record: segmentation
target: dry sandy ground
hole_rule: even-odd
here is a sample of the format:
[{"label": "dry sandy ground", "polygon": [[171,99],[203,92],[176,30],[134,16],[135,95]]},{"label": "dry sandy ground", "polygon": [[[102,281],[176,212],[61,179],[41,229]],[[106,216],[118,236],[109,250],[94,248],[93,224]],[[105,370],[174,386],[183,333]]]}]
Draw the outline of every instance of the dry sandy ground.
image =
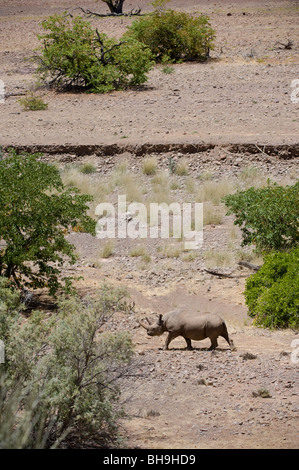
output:
[{"label": "dry sandy ground", "polygon": [[[101,261],[101,268],[93,267],[94,255],[99,249],[99,241],[83,235],[71,235],[82,258],[74,272],[85,276],[78,284],[81,293],[94,291],[105,279],[116,285],[126,285],[136,305],[134,314],[116,317],[109,328],[131,330],[136,348],[135,364],[138,377],[124,381],[122,395],[126,408],[132,419],[123,421],[124,445],[151,449],[242,448],[298,448],[298,363],[291,362],[292,342],[299,334],[289,330],[276,332],[255,328],[248,317],[243,294],[247,271],[234,270],[231,278],[219,279],[203,271],[202,259],[187,265],[178,260],[162,260],[157,256],[150,270],[140,269],[137,263],[125,254],[129,247],[118,241],[115,256]],[[166,76],[158,66],[151,72],[148,83],[142,89],[98,95],[64,93],[60,94],[44,89],[40,91],[49,106],[47,111],[23,112],[17,100],[35,84],[34,67],[24,60],[38,44],[36,36],[41,30],[40,21],[48,15],[63,11],[75,3],[67,0],[29,1],[1,0],[0,9],[0,79],[4,81],[6,89],[5,103],[0,104],[0,145],[79,145],[84,159],[84,145],[177,143],[256,144],[298,144],[298,105],[291,102],[291,82],[299,77],[299,58],[298,1],[194,1],[173,0],[171,7],[193,12],[199,10],[210,15],[212,24],[217,32],[216,48],[209,63],[176,64],[174,73]],[[208,341],[196,342],[194,351],[185,351],[183,340],[174,340],[169,351],[161,350],[165,338],[148,338],[136,321],[145,314],[160,313],[179,307],[195,311],[219,312],[226,321],[238,351],[231,352],[223,340],[215,354],[207,351]],[[215,179],[238,174],[248,164],[256,164],[265,178],[275,173],[275,178],[295,177],[297,159],[286,160],[262,154],[240,157],[225,153],[216,147],[211,151],[191,156],[187,154],[194,174],[209,170]],[[228,225],[206,227],[206,239],[211,249],[217,249],[227,242]],[[105,19],[92,21],[105,32],[118,36],[124,32],[130,18]],[[104,173],[114,167],[113,157],[94,155],[92,159]],[[82,0],[79,5],[103,12],[105,7],[92,1]],[[144,11],[149,11],[148,2],[128,0],[125,10],[141,5]],[[286,50],[274,44],[294,40],[292,49]],[[257,393],[260,388],[266,389],[271,397],[263,398]],[[124,154],[134,171],[134,155]],[[74,154],[59,157],[74,161],[78,157]]]},{"label": "dry sandy ground", "polygon": [[[202,251],[192,260],[184,261],[181,257],[168,259],[157,249],[162,240],[114,240],[113,256],[102,259],[99,255],[106,242],[83,234],[72,234],[69,240],[76,245],[80,257],[77,266],[66,270],[65,274],[82,274],[85,278],[77,284],[82,294],[94,292],[104,281],[128,288],[131,300],[136,304],[134,313],[117,316],[109,327],[114,330],[127,330],[131,332],[136,352],[133,371],[135,376],[122,381],[122,400],[131,419],[123,421],[123,445],[131,448],[162,449],[239,448],[298,448],[298,364],[291,361],[292,341],[298,338],[298,331],[270,331],[254,327],[245,306],[243,293],[246,279],[251,273],[246,269],[240,269],[235,262],[228,269],[214,267],[224,273],[232,273],[230,278],[219,278],[206,272]],[[161,314],[178,308],[196,313],[218,313],[224,318],[238,351],[231,352],[223,339],[219,338],[219,347],[215,353],[208,352],[209,340],[194,343],[194,351],[185,351],[185,340],[178,338],[171,343],[169,352],[162,350],[166,335],[150,339],[137,321],[147,316],[153,321],[156,317],[154,312]],[[231,251],[229,240],[232,223],[231,217],[224,217],[222,224],[205,226],[203,251],[227,252]],[[203,154],[189,156],[194,175],[201,171],[214,172],[214,179],[237,175],[243,169],[228,161],[219,168],[216,149],[213,155],[206,155],[202,164]],[[295,159],[281,161],[274,157],[266,162],[257,157],[251,157],[260,175],[279,181],[297,172]],[[144,266],[141,257],[132,257],[129,252],[137,245],[143,245],[152,259]],[[143,188],[149,184],[140,171],[141,161],[134,160],[134,170]],[[271,396],[265,399],[257,394],[260,389],[266,389]],[[234,241],[235,248],[240,249],[240,233]],[[107,178],[107,170],[104,165],[99,175]],[[178,181],[182,188],[186,177],[178,177]],[[177,189],[183,199],[182,189]],[[166,163],[161,156],[161,165]],[[118,158],[129,158],[127,154]],[[133,156],[130,162],[133,168]],[[188,179],[192,175],[190,168]]]},{"label": "dry sandy ground", "polygon": [[[73,11],[73,2],[4,1],[0,5],[0,77],[5,83],[7,97],[5,103],[1,105],[1,144],[58,144],[75,143],[80,144],[164,142],[216,142],[221,143],[258,142],[262,144],[293,143],[297,141],[298,127],[298,104],[292,103],[290,96],[292,91],[291,82],[299,77],[298,59],[299,39],[298,21],[299,13],[297,1],[242,2],[174,1],[173,7],[191,11],[201,11],[210,15],[212,25],[217,31],[216,47],[212,54],[213,60],[206,64],[193,63],[176,65],[174,74],[165,75],[158,66],[150,74],[148,83],[139,89],[102,95],[78,94],[58,94],[44,90],[42,94],[49,107],[47,111],[27,112],[21,109],[16,95],[24,93],[35,84],[33,64],[24,61],[39,44],[36,36],[41,30],[40,23],[47,15],[63,11],[68,7]],[[122,34],[132,18],[105,18],[92,21],[103,31],[116,36]],[[84,0],[79,4],[92,10],[105,11],[104,4]],[[149,2],[129,2],[126,7],[127,11],[137,5],[144,6],[144,12],[149,10]],[[295,42],[291,50],[284,50],[275,41],[286,43],[288,38]]]}]

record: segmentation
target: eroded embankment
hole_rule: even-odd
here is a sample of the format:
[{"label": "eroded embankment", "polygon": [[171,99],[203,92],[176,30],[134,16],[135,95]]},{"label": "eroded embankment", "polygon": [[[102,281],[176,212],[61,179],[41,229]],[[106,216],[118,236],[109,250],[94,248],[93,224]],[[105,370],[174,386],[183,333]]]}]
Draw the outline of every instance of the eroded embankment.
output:
[{"label": "eroded embankment", "polygon": [[221,145],[213,143],[152,143],[130,144],[123,144],[115,143],[113,144],[104,144],[80,145],[76,144],[50,145],[37,144],[33,145],[21,145],[3,146],[4,152],[10,148],[14,149],[19,153],[23,152],[36,153],[44,153],[48,155],[52,155],[71,154],[77,156],[86,156],[90,155],[105,156],[109,156],[118,155],[127,152],[137,156],[142,156],[151,153],[158,153],[179,152],[183,154],[188,154],[201,153],[217,148],[222,149],[226,149],[233,154],[238,154],[242,153],[253,154],[262,153],[271,156],[277,156],[282,159],[289,159],[299,157],[299,144],[263,145],[258,145],[254,143],[230,144]]}]

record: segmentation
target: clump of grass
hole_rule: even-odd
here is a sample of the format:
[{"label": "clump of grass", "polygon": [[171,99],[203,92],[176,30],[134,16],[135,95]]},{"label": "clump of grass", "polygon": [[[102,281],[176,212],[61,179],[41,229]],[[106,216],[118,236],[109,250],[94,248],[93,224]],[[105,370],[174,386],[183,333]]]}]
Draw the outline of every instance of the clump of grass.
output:
[{"label": "clump of grass", "polygon": [[185,186],[187,193],[191,194],[195,193],[195,184],[194,179],[190,178],[187,178],[185,182]]},{"label": "clump of grass", "polygon": [[176,166],[175,173],[179,176],[186,176],[188,173],[188,165],[186,159],[182,159],[184,160],[179,161]]},{"label": "clump of grass", "polygon": [[158,411],[151,409],[148,411],[147,412],[147,417],[155,417],[160,416],[160,413]]},{"label": "clump of grass", "polygon": [[149,253],[144,253],[144,255],[142,255],[142,261],[146,264],[150,262],[151,261],[151,257]]},{"label": "clump of grass", "polygon": [[250,179],[251,180],[256,178],[259,174],[259,169],[253,166],[249,166],[249,165],[243,168],[242,169],[239,175],[242,181]]},{"label": "clump of grass", "polygon": [[104,202],[107,197],[112,191],[112,186],[111,182],[104,181],[103,179],[91,177],[89,174],[85,174],[81,172],[79,168],[72,165],[67,165],[61,173],[61,177],[64,185],[67,187],[76,186],[83,194],[87,194],[93,196],[94,200],[90,204],[90,209],[88,213],[91,217],[95,216],[94,212],[95,208],[100,202]]},{"label": "clump of grass", "polygon": [[210,172],[206,170],[206,171],[201,172],[199,176],[199,179],[202,181],[210,181],[212,179],[213,173]]},{"label": "clump of grass", "polygon": [[155,175],[157,171],[157,159],[154,157],[146,157],[143,162],[142,170],[144,175],[150,176]]},{"label": "clump of grass", "polygon": [[126,194],[126,198],[128,202],[143,202],[142,190],[139,183],[136,180],[133,175],[129,173],[126,166],[122,162],[116,169],[111,179],[112,185],[115,186],[115,185],[123,189],[124,193]]},{"label": "clump of grass", "polygon": [[152,183],[154,188],[158,186],[168,186],[169,182],[169,180],[168,175],[164,172],[158,172],[152,179]]},{"label": "clump of grass", "polygon": [[250,250],[243,249],[239,249],[236,253],[236,257],[238,257],[238,260],[241,261],[246,261],[255,264],[259,265],[263,264],[263,257],[259,254],[254,251]]},{"label": "clump of grass", "polygon": [[176,190],[180,188],[180,184],[176,179],[172,179],[170,185],[170,189],[172,190]]},{"label": "clump of grass", "polygon": [[136,245],[130,252],[130,256],[131,256],[134,258],[140,257],[141,256],[143,261],[145,262],[149,262],[151,260],[151,256],[148,253],[145,247],[140,245]]},{"label": "clump of grass", "polygon": [[234,225],[230,228],[229,235],[229,239],[231,242],[235,242],[237,240],[238,236],[238,230],[236,226]]},{"label": "clump of grass", "polygon": [[75,186],[83,193],[91,195],[94,197],[102,197],[111,191],[110,185],[106,184],[101,180],[97,178],[92,180],[89,175],[84,172],[82,172],[80,166],[79,168],[71,165],[67,165],[61,172],[61,176],[63,183],[66,187]]},{"label": "clump of grass", "polygon": [[45,110],[48,108],[48,104],[44,102],[42,98],[41,97],[36,95],[32,92],[30,92],[25,97],[20,99],[18,101],[25,111],[29,111]]},{"label": "clump of grass", "polygon": [[125,160],[121,160],[123,161],[119,162],[115,169],[115,172],[119,174],[122,174],[127,172],[128,170],[128,162]]},{"label": "clump of grass", "polygon": [[221,206],[216,206],[210,203],[204,203],[203,210],[203,224],[206,225],[212,225],[210,224],[218,225],[222,223],[223,217],[223,211]]},{"label": "clump of grass", "polygon": [[138,245],[140,246],[137,246],[130,251],[130,256],[135,257],[141,258],[142,261],[143,262],[138,265],[138,268],[142,270],[146,270],[148,267],[149,262],[150,264],[151,258],[151,257],[144,246]]},{"label": "clump of grass", "polygon": [[257,397],[259,396],[263,398],[271,398],[272,396],[270,392],[270,391],[263,387],[262,387],[256,391],[253,391],[252,393],[253,397]]},{"label": "clump of grass", "polygon": [[205,263],[208,268],[216,267],[220,267],[224,268],[227,267],[231,267],[234,263],[235,259],[233,254],[225,251],[209,250],[208,250],[204,253]]},{"label": "clump of grass", "polygon": [[198,196],[198,201],[201,202],[210,201],[216,205],[220,204],[222,198],[227,195],[232,193],[234,190],[234,185],[232,181],[225,179],[217,182],[215,181],[206,181],[199,187]]},{"label": "clump of grass", "polygon": [[162,172],[161,172],[152,177],[152,191],[150,197],[150,202],[154,202],[159,204],[163,202],[168,203],[170,203],[169,186],[169,179],[167,174]]},{"label": "clump of grass", "polygon": [[79,167],[79,171],[84,174],[92,174],[96,172],[96,168],[94,164],[87,162],[86,162]]},{"label": "clump of grass", "polygon": [[241,356],[243,359],[243,361],[248,360],[253,360],[257,358],[257,355],[253,354],[249,352],[246,352],[241,355]]},{"label": "clump of grass", "polygon": [[243,184],[246,189],[252,186],[256,188],[263,187],[266,183],[266,178],[260,174],[260,170],[258,168],[249,165],[249,166],[244,167],[241,171],[239,177]]},{"label": "clump of grass", "polygon": [[161,251],[164,257],[169,258],[179,258],[181,254],[183,251],[183,246],[180,244],[174,245],[170,244],[164,246]]},{"label": "clump of grass", "polygon": [[189,252],[182,254],[181,259],[185,262],[191,262],[195,260],[198,256],[198,253],[194,251],[189,251]]},{"label": "clump of grass", "polygon": [[114,244],[112,240],[108,240],[104,245],[102,250],[100,254],[100,257],[103,258],[107,258],[111,257],[114,253]]},{"label": "clump of grass", "polygon": [[175,71],[176,70],[172,67],[168,65],[164,65],[162,68],[162,72],[165,74],[173,74]]}]

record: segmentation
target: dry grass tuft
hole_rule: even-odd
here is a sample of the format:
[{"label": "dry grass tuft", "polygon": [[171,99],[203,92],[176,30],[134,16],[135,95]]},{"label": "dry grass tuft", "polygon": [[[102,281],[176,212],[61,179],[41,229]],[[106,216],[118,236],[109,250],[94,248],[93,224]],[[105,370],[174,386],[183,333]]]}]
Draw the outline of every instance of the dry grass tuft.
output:
[{"label": "dry grass tuft", "polygon": [[235,258],[233,254],[227,251],[209,250],[208,250],[204,253],[205,263],[206,267],[210,268],[215,267],[219,267],[223,268],[228,267],[232,267],[235,263]]},{"label": "dry grass tuft", "polygon": [[198,202],[204,202],[209,201],[218,206],[221,202],[221,199],[228,194],[233,193],[235,189],[235,185],[233,181],[226,179],[224,179],[217,182],[215,181],[206,181],[201,184],[199,188],[197,198]]},{"label": "dry grass tuft", "polygon": [[157,171],[157,159],[154,157],[146,157],[143,162],[142,169],[143,174],[150,176],[155,175]]}]

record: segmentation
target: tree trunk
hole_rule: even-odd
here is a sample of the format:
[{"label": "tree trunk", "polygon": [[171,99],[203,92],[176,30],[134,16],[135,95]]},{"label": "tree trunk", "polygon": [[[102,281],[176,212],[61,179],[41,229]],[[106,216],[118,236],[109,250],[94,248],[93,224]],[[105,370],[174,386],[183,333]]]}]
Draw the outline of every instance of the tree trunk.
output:
[{"label": "tree trunk", "polygon": [[104,0],[107,4],[111,12],[111,13],[118,14],[122,14],[123,12],[123,5],[125,0],[110,0],[106,1]]}]

